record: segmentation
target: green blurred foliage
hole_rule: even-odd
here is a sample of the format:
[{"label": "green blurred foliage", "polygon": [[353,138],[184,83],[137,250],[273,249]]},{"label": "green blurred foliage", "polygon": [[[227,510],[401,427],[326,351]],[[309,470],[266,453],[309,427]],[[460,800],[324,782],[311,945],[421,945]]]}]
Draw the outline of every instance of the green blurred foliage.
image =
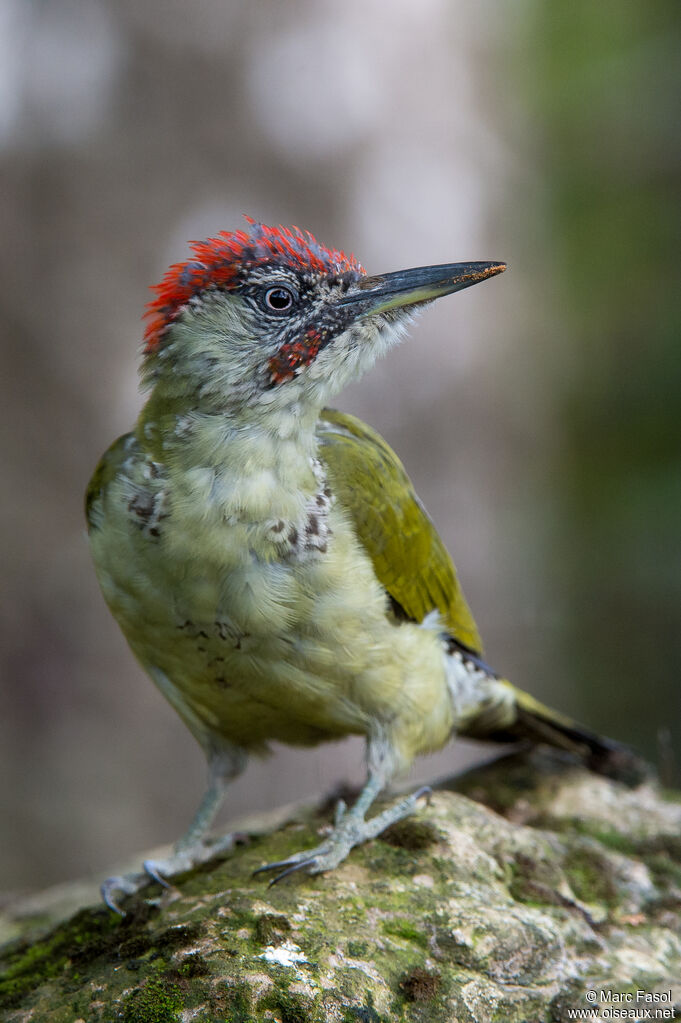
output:
[{"label": "green blurred foliage", "polygon": [[[681,94],[681,10],[677,2],[535,4],[535,38],[526,81],[541,122],[555,276],[568,355],[552,373],[560,436],[555,471],[555,534],[547,569],[559,582],[565,602],[562,626],[564,684],[581,688],[592,725],[634,743],[659,762],[658,731],[671,729],[673,749],[679,749],[681,731],[681,305],[679,301],[679,263],[681,254],[679,101]],[[551,375],[551,351],[541,354]],[[676,781],[681,764],[677,754]]]}]

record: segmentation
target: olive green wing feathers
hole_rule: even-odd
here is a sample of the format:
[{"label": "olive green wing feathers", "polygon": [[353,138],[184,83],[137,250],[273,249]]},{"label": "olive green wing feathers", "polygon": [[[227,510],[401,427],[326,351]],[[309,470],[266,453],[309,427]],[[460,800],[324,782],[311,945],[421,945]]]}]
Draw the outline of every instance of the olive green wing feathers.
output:
[{"label": "olive green wing feathers", "polygon": [[481,653],[482,646],[475,622],[466,602],[450,557],[397,456],[380,436],[357,418],[331,409],[323,409],[316,429],[320,444],[320,456],[325,465],[331,487],[337,499],[351,519],[359,540],[371,558],[378,578],[390,597],[410,619],[421,622],[429,612],[438,609],[451,636],[475,653]]},{"label": "olive green wing feathers", "polygon": [[100,460],[88,484],[85,496],[85,514],[89,531],[99,525],[99,520],[97,507],[100,498],[109,484],[117,475],[129,453],[129,448],[134,439],[134,434],[124,434],[112,443]]}]

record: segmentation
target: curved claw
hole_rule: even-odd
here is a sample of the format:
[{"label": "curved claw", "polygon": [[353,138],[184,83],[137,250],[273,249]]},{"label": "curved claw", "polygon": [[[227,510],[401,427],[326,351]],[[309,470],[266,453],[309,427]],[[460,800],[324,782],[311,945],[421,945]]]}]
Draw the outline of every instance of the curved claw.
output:
[{"label": "curved claw", "polygon": [[315,857],[310,858],[293,864],[271,880],[268,885],[268,888],[270,888],[295,872],[314,866],[317,861]]},{"label": "curved claw", "polygon": [[278,861],[266,864],[253,870],[251,877],[258,874],[278,869],[279,868],[288,866],[292,862],[289,858],[288,860]]},{"label": "curved claw", "polygon": [[157,883],[162,887],[169,890],[172,886],[165,877],[161,874],[160,869],[152,860],[147,860],[143,862],[143,868],[146,874],[149,878]]},{"label": "curved claw", "polygon": [[100,885],[100,892],[103,900],[107,907],[122,917],[126,916],[126,912],[119,906],[114,896],[117,892],[123,895],[134,895],[139,889],[139,885],[132,878],[121,875],[109,878]]},{"label": "curved claw", "polygon": [[433,790],[431,786],[426,785],[423,786],[414,793],[412,798],[416,801],[417,800],[425,797],[428,805],[430,805],[431,801],[431,797],[433,793]]},{"label": "curved claw", "polygon": [[286,868],[283,872],[269,882],[269,886],[271,886],[290,874],[298,870],[314,865],[317,860],[317,856],[305,856],[300,853],[298,858],[290,858],[285,860],[272,862],[255,869],[251,876],[279,869],[280,868]]}]

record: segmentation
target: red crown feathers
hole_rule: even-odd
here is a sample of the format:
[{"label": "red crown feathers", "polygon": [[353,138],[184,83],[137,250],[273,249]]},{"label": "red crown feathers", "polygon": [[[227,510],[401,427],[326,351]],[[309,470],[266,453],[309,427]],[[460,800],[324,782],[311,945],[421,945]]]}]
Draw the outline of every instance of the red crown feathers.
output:
[{"label": "red crown feathers", "polygon": [[206,287],[227,288],[234,286],[243,267],[260,265],[272,262],[282,264],[296,270],[311,270],[320,274],[355,272],[363,275],[365,271],[353,255],[348,257],[341,251],[327,248],[318,242],[311,233],[298,228],[270,227],[246,217],[249,229],[232,232],[222,231],[216,237],[190,244],[195,258],[171,266],[160,283],[151,288],[157,296],[148,304],[145,316],[148,320],[144,337],[146,354],[156,349],[166,328],[173,322],[190,299]]}]

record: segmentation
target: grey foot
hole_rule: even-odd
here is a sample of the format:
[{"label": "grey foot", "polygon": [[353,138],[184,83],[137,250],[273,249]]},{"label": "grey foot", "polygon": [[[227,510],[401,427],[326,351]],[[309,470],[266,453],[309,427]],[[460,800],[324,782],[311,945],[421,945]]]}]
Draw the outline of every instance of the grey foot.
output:
[{"label": "grey foot", "polygon": [[337,806],[334,829],[329,838],[313,849],[301,851],[285,860],[268,864],[256,870],[254,874],[277,870],[281,871],[269,883],[270,887],[296,871],[303,871],[309,874],[317,874],[332,870],[342,862],[354,847],[376,837],[391,825],[408,817],[416,810],[420,799],[431,795],[431,788],[423,787],[413,794],[369,820],[365,820],[362,815],[352,810],[348,811],[342,800]]},{"label": "grey foot", "polygon": [[156,883],[167,889],[173,887],[171,882],[173,878],[189,871],[232,849],[238,836],[230,834],[212,841],[197,843],[191,846],[179,846],[169,858],[156,860],[146,860],[143,864],[144,872],[110,877],[102,885],[100,890],[104,902],[113,911],[124,917],[125,913],[118,901],[123,897],[137,894],[151,884]]}]

